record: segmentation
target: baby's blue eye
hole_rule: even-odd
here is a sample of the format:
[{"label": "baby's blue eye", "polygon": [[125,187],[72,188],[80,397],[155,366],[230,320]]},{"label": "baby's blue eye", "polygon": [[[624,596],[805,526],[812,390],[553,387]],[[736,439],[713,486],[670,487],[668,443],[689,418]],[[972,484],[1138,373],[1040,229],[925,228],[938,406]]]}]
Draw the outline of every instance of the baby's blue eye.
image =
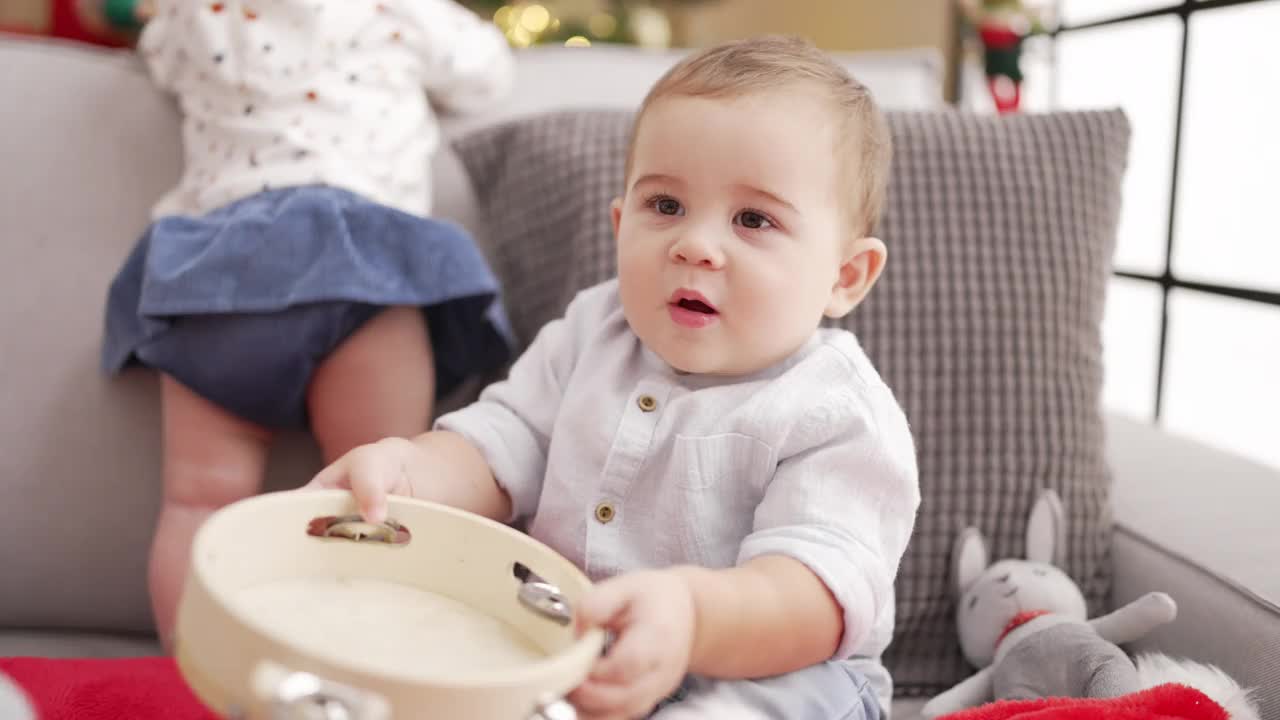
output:
[{"label": "baby's blue eye", "polygon": [[749,210],[743,210],[735,219],[736,223],[748,229],[762,229],[773,226],[771,221],[766,217],[760,213]]}]

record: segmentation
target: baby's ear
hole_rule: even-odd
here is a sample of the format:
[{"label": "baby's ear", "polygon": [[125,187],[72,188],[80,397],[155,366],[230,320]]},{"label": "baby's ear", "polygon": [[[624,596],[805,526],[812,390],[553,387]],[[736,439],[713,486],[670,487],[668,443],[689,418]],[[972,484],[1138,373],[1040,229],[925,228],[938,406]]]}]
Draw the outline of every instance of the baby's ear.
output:
[{"label": "baby's ear", "polygon": [[620,224],[623,197],[615,197],[610,204],[610,212],[612,227],[615,239],[617,238]]},{"label": "baby's ear", "polygon": [[831,318],[840,318],[852,311],[868,294],[883,270],[887,257],[887,250],[883,242],[877,238],[868,237],[855,240],[845,253],[830,300],[824,314]]},{"label": "baby's ear", "polygon": [[958,599],[976,582],[988,566],[989,558],[984,538],[978,528],[970,527],[963,531],[954,544],[952,552],[952,575],[954,596]]}]

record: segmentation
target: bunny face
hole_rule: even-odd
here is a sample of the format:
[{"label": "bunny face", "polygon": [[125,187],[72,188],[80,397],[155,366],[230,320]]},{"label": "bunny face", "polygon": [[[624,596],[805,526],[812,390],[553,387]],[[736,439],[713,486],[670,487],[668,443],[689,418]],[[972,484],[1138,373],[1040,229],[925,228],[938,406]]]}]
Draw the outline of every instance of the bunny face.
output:
[{"label": "bunny face", "polygon": [[1066,573],[1048,563],[1020,560],[1002,560],[988,567],[968,585],[959,598],[957,616],[961,647],[967,659],[977,667],[984,667],[992,663],[998,640],[1008,624],[1015,616],[1024,611],[1047,611],[1081,621],[1086,619],[1087,611],[1085,599],[1077,586]]},{"label": "bunny face", "polygon": [[954,590],[957,600],[957,620],[959,639],[963,653],[974,666],[981,668],[992,664],[997,644],[1009,623],[1020,613],[1028,611],[1046,611],[1081,621],[1088,619],[1086,602],[1076,583],[1053,563],[1064,543],[1063,512],[1057,494],[1047,489],[1038,498],[1027,526],[1026,560],[1007,559],[991,564],[984,538],[977,528],[967,528],[957,540],[952,554]]}]

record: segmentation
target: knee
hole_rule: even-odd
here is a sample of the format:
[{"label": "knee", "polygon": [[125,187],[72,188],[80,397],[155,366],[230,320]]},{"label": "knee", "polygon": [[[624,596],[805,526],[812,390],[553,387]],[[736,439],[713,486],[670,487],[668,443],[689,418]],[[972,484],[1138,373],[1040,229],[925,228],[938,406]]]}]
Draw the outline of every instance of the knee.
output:
[{"label": "knee", "polygon": [[224,464],[207,464],[188,461],[174,460],[166,463],[164,486],[164,503],[192,509],[215,510],[231,503],[256,494],[262,483],[262,469]]}]

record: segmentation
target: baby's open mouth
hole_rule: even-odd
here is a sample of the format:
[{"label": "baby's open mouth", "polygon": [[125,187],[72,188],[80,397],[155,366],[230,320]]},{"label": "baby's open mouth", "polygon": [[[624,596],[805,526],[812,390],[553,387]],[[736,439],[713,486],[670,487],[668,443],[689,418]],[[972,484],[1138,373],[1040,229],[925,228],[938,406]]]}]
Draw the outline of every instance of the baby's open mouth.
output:
[{"label": "baby's open mouth", "polygon": [[691,299],[681,299],[675,304],[680,308],[694,312],[706,314],[716,314],[716,310],[702,301]]}]

